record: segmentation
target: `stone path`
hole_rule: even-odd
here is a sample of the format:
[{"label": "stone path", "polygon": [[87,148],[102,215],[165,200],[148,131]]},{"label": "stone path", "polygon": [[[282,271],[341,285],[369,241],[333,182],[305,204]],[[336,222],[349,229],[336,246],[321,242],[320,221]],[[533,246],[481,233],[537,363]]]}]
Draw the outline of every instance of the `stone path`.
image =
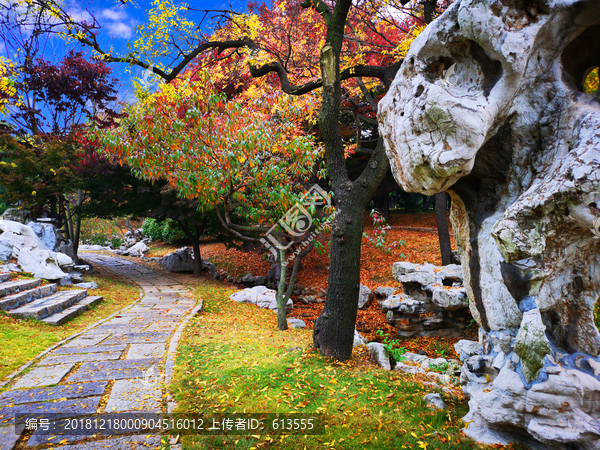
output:
[{"label": "stone path", "polygon": [[103,322],[97,324],[51,351],[33,365],[29,371],[17,377],[10,390],[0,394],[0,450],[11,450],[18,444],[20,448],[45,449],[50,444],[62,444],[60,450],[133,449],[161,448],[159,436],[147,434],[123,437],[107,436],[53,436],[38,430],[27,430],[20,437],[15,431],[15,417],[19,414],[48,413],[59,414],[63,417],[74,417],[88,414],[137,413],[161,413],[166,411],[166,400],[164,375],[172,371],[172,358],[181,330],[175,331],[197,309],[194,301],[183,294],[188,290],[174,279],[128,260],[98,255],[85,255],[87,259],[95,266],[100,266],[136,283],[144,291],[141,300]]}]

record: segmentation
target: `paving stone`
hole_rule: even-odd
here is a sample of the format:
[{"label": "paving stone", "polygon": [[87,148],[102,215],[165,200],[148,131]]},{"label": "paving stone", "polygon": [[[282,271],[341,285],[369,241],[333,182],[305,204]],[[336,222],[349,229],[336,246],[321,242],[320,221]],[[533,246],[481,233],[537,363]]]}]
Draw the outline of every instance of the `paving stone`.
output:
[{"label": "paving stone", "polygon": [[[160,436],[152,435],[133,435],[79,443],[57,447],[52,447],[52,450],[142,450],[161,449]],[[60,440],[56,439],[50,440],[51,436],[34,434],[27,443],[27,447],[32,447],[44,443],[49,443],[53,441],[60,441],[65,438],[69,442],[80,440],[82,437],[74,436],[60,436]],[[84,437],[89,438],[89,436]]]},{"label": "paving stone", "polygon": [[105,325],[116,325],[125,324],[129,323],[132,319],[132,317],[129,317],[117,316],[109,321],[105,322]]},{"label": "paving stone", "polygon": [[165,351],[165,344],[160,343],[158,344],[152,344],[132,344],[126,355],[126,360],[135,359],[153,358],[162,357]]},{"label": "paving stone", "polygon": [[114,345],[83,347],[61,347],[55,350],[51,355],[72,354],[97,353],[112,352],[123,351],[127,346],[124,344],[117,344],[119,345]]},{"label": "paving stone", "polygon": [[0,428],[0,449],[5,450],[12,450],[20,436],[15,433],[14,424],[9,426]]},{"label": "paving stone", "polygon": [[111,344],[142,343],[153,343],[166,342],[171,334],[167,332],[138,332],[136,333],[131,333],[122,335],[114,336],[104,342],[104,344],[110,345]]},{"label": "paving stone", "polygon": [[[6,421],[13,422],[16,414],[20,414],[33,415],[38,414],[42,415],[49,414],[56,414],[62,417],[69,417],[74,415],[89,414],[96,413],[102,398],[100,395],[94,397],[90,397],[57,401],[53,402],[20,404],[12,407],[7,407],[0,409],[0,422],[4,423]],[[17,420],[22,423],[25,421],[25,416]]]},{"label": "paving stone", "polygon": [[77,338],[62,345],[62,347],[68,348],[69,347],[90,347],[95,346],[110,335],[107,333],[94,333],[94,330],[91,330],[82,335]]},{"label": "paving stone", "polygon": [[179,326],[179,322],[166,322],[162,321],[160,322],[151,324],[145,331],[156,332],[161,331],[165,332],[169,332],[175,329]]},{"label": "paving stone", "polygon": [[118,325],[102,325],[98,327],[98,331],[103,332],[110,332],[113,336],[116,335],[129,334],[137,332],[142,332],[145,327],[140,325],[124,324]]},{"label": "paving stone", "polygon": [[144,372],[154,365],[160,364],[160,358],[149,358],[147,359],[107,361],[91,362],[83,363],[81,367],[73,374],[68,379],[69,382],[84,381],[92,381],[118,379],[139,378],[143,378]]},{"label": "paving stone", "polygon": [[75,365],[72,363],[70,364],[62,364],[49,367],[37,367],[21,377],[13,387],[14,389],[45,386],[58,384],[61,380],[71,369]]},{"label": "paving stone", "polygon": [[8,391],[0,395],[0,405],[18,404],[40,402],[52,400],[57,400],[63,398],[76,398],[102,395],[108,384],[107,380],[99,382],[95,382],[65,385],[48,388],[43,388],[22,390]]},{"label": "paving stone", "polygon": [[153,379],[148,377],[144,379],[120,380],[115,382],[105,409],[105,413],[131,412],[129,411],[157,413],[161,412],[161,408],[162,390],[160,386],[158,378]]},{"label": "paving stone", "polygon": [[107,352],[103,353],[96,353],[80,354],[57,356],[50,356],[45,358],[38,363],[38,365],[43,366],[53,365],[57,364],[74,363],[93,361],[115,360],[119,359],[121,352]]}]

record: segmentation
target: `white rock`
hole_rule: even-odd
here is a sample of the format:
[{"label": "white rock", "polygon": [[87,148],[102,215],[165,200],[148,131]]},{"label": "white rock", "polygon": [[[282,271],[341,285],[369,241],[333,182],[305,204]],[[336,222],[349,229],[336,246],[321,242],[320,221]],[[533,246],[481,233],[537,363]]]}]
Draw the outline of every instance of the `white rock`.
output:
[{"label": "white rock", "polygon": [[[252,288],[247,288],[230,295],[231,299],[237,302],[246,303],[252,303],[262,308],[267,308],[277,312],[276,291],[269,289],[264,286],[256,286]],[[293,307],[293,301],[289,298],[286,304],[286,312],[290,312]]]},{"label": "white rock", "polygon": [[454,344],[454,348],[456,352],[459,356],[462,362],[463,361],[471,356],[483,354],[483,349],[481,345],[477,342],[468,340],[461,340]]},{"label": "white rock", "polygon": [[0,261],[5,262],[5,263],[9,261],[13,253],[13,245],[11,241],[9,239],[5,238],[0,238]]},{"label": "white rock", "polygon": [[466,288],[455,288],[449,287],[445,288],[440,286],[441,287],[435,287],[431,289],[432,295],[432,303],[445,310],[454,311],[468,307],[466,292]]},{"label": "white rock", "polygon": [[306,323],[303,320],[290,317],[292,318],[287,318],[288,323],[291,328],[304,328],[306,327]]},{"label": "white rock", "polygon": [[75,283],[74,286],[84,289],[93,290],[93,289],[97,289],[98,287],[97,283],[94,281],[90,281],[92,282],[85,282]]},{"label": "white rock", "polygon": [[90,251],[103,251],[101,250],[109,251],[112,249],[111,248],[107,246],[82,244],[78,246],[78,251],[83,251],[81,252]]},{"label": "white rock", "polygon": [[34,232],[40,239],[46,248],[53,251],[57,250],[57,241],[58,243],[56,228],[54,224],[48,223],[43,223],[31,221],[27,224]]},{"label": "white rock", "polygon": [[424,396],[423,399],[425,401],[426,405],[429,409],[438,410],[445,410],[448,408],[447,406],[441,397],[441,395],[437,393],[431,393]]},{"label": "white rock", "polygon": [[123,255],[126,255],[136,257],[142,257],[144,256],[144,252],[145,252],[150,248],[143,242],[138,242],[138,243],[127,249],[122,252]]},{"label": "white rock", "polygon": [[401,362],[398,362],[394,368],[394,370],[399,371],[406,373],[413,374],[424,374],[425,370],[422,368],[418,366],[414,366],[405,364]]},{"label": "white rock", "polygon": [[359,332],[358,332],[355,327],[354,336],[353,347],[356,347],[362,345],[366,345],[367,342],[365,338],[361,336]]},{"label": "white rock", "polygon": [[32,273],[36,277],[52,280],[63,278],[67,274],[61,269],[61,265],[72,264],[72,259],[63,254],[39,249],[30,250],[23,248],[19,251],[18,264],[23,271]]},{"label": "white rock", "polygon": [[371,342],[367,344],[369,351],[373,356],[377,364],[382,367],[386,370],[391,370],[390,357],[388,351],[382,343]]},{"label": "white rock", "polygon": [[414,362],[418,362],[419,364],[428,359],[429,358],[425,355],[421,355],[411,352],[406,352],[403,356],[406,360]]},{"label": "white rock", "polygon": [[366,286],[360,284],[358,307],[360,309],[365,309],[368,307],[373,295],[371,289]]}]

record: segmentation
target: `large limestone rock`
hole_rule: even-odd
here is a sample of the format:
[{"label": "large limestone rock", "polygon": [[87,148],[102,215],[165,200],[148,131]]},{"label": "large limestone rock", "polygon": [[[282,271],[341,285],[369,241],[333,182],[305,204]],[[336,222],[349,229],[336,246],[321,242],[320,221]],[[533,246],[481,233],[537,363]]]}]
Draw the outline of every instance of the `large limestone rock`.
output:
[{"label": "large limestone rock", "polygon": [[[233,300],[242,303],[252,303],[262,308],[267,308],[277,312],[276,291],[269,289],[264,286],[254,286],[256,287],[244,289],[229,296]],[[293,307],[293,303],[291,299],[288,299],[286,306],[286,314],[290,312]]]},{"label": "large limestone rock", "polygon": [[482,442],[503,443],[529,436],[547,448],[600,449],[600,367],[600,335],[594,323],[594,306],[600,294],[600,211],[600,101],[582,90],[584,77],[600,63],[600,3],[596,0],[538,0],[534,1],[458,0],[414,41],[386,97],[380,103],[378,118],[394,176],[404,189],[429,195],[446,190],[453,197],[451,218],[463,268],[471,313],[480,326],[479,349],[464,361],[462,371],[465,392],[470,396],[467,434]]},{"label": "large limestone rock", "polygon": [[23,271],[32,273],[37,277],[53,280],[62,278],[66,276],[65,271],[71,271],[74,265],[73,260],[68,256],[61,253],[48,250],[32,228],[15,221],[4,220],[0,220],[0,249],[3,255],[8,255],[8,249],[12,247],[12,251],[8,258],[16,258],[18,264]]}]

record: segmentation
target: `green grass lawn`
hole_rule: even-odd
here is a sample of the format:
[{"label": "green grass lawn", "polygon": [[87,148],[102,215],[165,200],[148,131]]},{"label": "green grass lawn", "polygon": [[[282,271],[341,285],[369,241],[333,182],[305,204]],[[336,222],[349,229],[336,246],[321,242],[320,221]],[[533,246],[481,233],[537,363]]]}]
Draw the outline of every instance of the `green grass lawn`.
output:
[{"label": "green grass lawn", "polygon": [[0,381],[44,350],[63,339],[85,329],[89,325],[108,316],[130,304],[139,298],[139,291],[136,285],[128,283],[105,272],[99,271],[92,275],[86,275],[85,281],[95,281],[100,288],[90,291],[88,295],[100,295],[104,297],[103,302],[61,326],[51,326],[39,321],[15,319],[4,312],[0,312],[0,363]]},{"label": "green grass lawn", "polygon": [[283,448],[288,449],[393,449],[397,448],[450,449],[492,448],[478,444],[462,435],[460,429],[464,426],[461,420],[468,410],[465,399],[444,395],[450,407],[447,411],[432,411],[426,408],[422,399],[424,395],[437,389],[424,386],[409,375],[385,371],[372,363],[364,347],[355,348],[353,359],[344,363],[338,363],[322,356],[311,348],[311,330],[276,331],[276,315],[253,305],[235,303],[227,298],[232,290],[215,283],[206,282],[197,287],[196,293],[204,302],[204,311],[191,321],[179,345],[175,377],[170,389],[179,403],[176,413],[190,413],[205,417],[218,414],[251,413],[297,413],[320,414],[325,427],[321,435],[264,435],[252,434],[232,436],[214,435],[181,435],[184,449],[238,448],[243,449]]}]

